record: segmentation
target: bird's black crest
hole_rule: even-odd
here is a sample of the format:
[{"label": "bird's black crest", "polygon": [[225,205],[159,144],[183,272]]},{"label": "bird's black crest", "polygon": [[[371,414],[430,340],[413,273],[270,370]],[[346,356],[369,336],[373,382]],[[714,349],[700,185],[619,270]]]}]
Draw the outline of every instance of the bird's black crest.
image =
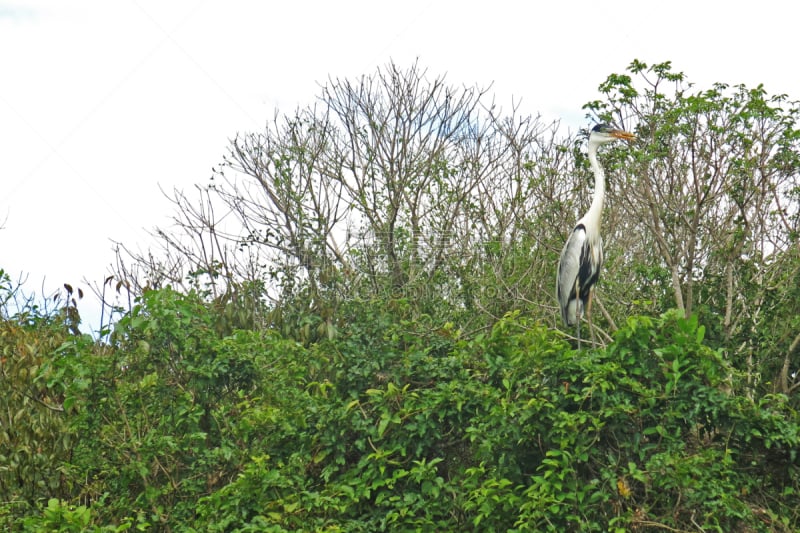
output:
[{"label": "bird's black crest", "polygon": [[605,123],[599,123],[601,124],[597,124],[593,129],[592,127],[592,131],[597,132],[602,132],[607,131],[612,128],[611,127],[611,126]]}]

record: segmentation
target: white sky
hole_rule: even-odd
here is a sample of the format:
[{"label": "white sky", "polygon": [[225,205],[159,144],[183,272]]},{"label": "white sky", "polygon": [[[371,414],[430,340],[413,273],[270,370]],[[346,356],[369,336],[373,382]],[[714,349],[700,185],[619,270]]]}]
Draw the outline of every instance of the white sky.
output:
[{"label": "white sky", "polygon": [[799,23],[792,3],[766,0],[757,3],[703,2],[584,1],[548,2],[409,0],[402,2],[357,1],[128,0],[0,1],[0,224],[0,264],[14,279],[27,272],[29,291],[52,293],[65,282],[83,287],[88,296],[79,306],[89,329],[96,329],[99,309],[83,279],[100,284],[113,260],[112,239],[138,250],[148,248],[148,229],[168,224],[172,209],[159,190],[189,189],[196,183],[206,183],[235,133],[259,130],[276,110],[287,112],[313,103],[327,77],[351,78],[372,72],[392,59],[403,68],[416,60],[434,76],[444,74],[451,85],[489,85],[501,104],[522,99],[524,112],[559,120],[571,129],[584,126],[582,104],[599,97],[595,89],[610,73],[621,73],[635,57],[649,64],[669,60],[701,89],[714,82],[764,84],[769,94],[785,94],[800,100],[800,73],[796,60]]}]

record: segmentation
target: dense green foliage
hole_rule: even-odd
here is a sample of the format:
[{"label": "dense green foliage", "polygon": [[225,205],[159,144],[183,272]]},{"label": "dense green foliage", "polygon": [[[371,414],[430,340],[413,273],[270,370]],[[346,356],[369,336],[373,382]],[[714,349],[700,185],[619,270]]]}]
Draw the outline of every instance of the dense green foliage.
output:
[{"label": "dense green foliage", "polygon": [[580,350],[560,324],[552,292],[558,251],[591,192],[582,136],[559,137],[557,126],[500,112],[478,88],[452,88],[415,67],[403,73],[393,65],[359,81],[329,80],[318,105],[278,119],[263,132],[238,136],[211,184],[199,188],[200,203],[176,192],[177,230],[158,230],[165,254],[119,255],[117,269],[104,286],[129,290],[129,309],[113,308],[117,323],[103,325],[99,339],[81,333],[72,285],[65,285],[68,300],[50,312],[23,300],[0,269],[0,527],[12,531],[364,531],[800,531],[800,379],[797,356],[800,340],[800,105],[764,90],[721,84],[698,91],[667,63],[649,66],[634,60],[626,74],[612,74],[598,89],[603,98],[586,105],[588,112],[636,131],[637,142],[609,147],[600,155],[610,184],[604,218],[607,258],[596,296],[595,337]]},{"label": "dense green foliage", "polygon": [[[730,393],[729,383],[740,378],[720,354],[703,343],[704,327],[674,311],[657,318],[631,317],[606,349],[575,351],[556,332],[511,313],[486,332],[467,339],[451,325],[401,319],[407,301],[351,303],[352,319],[336,338],[305,347],[271,332],[237,331],[225,336],[213,332],[214,311],[197,297],[164,289],[145,293],[131,314],[119,323],[112,346],[98,346],[51,323],[30,327],[3,321],[3,402],[17,417],[4,423],[4,451],[10,438],[16,452],[4,452],[2,520],[7,528],[28,531],[114,531],[127,529],[178,531],[621,531],[656,525],[682,530],[729,531],[792,531],[800,527],[800,417],[781,394],[752,400]],[[39,359],[19,355],[23,346],[38,347]],[[7,385],[24,383],[28,389],[15,390]]]}]

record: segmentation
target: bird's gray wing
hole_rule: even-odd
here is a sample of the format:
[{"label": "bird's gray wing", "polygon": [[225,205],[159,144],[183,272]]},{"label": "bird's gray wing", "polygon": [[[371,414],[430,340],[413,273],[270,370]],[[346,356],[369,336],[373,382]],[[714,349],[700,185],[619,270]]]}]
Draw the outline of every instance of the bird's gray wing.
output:
[{"label": "bird's gray wing", "polygon": [[568,325],[574,325],[577,319],[576,285],[581,270],[581,258],[588,252],[584,249],[588,246],[586,232],[583,226],[579,225],[571,233],[561,253],[557,275],[557,296],[561,310],[563,320]]}]

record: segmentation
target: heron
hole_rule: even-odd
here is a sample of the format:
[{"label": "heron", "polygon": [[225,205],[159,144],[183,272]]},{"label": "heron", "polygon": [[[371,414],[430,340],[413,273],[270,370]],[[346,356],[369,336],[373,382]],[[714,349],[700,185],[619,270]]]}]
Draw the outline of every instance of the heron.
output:
[{"label": "heron", "polygon": [[598,279],[603,260],[603,245],[600,230],[605,191],[605,178],[603,170],[597,159],[597,151],[600,146],[620,139],[629,141],[635,138],[633,134],[607,124],[598,124],[591,130],[588,141],[588,156],[595,179],[595,185],[592,203],[586,214],[577,221],[561,253],[557,273],[557,295],[564,323],[569,327],[577,326],[578,345],[580,349],[580,322],[585,310],[592,338],[594,338],[591,320],[591,303],[595,285]]}]

